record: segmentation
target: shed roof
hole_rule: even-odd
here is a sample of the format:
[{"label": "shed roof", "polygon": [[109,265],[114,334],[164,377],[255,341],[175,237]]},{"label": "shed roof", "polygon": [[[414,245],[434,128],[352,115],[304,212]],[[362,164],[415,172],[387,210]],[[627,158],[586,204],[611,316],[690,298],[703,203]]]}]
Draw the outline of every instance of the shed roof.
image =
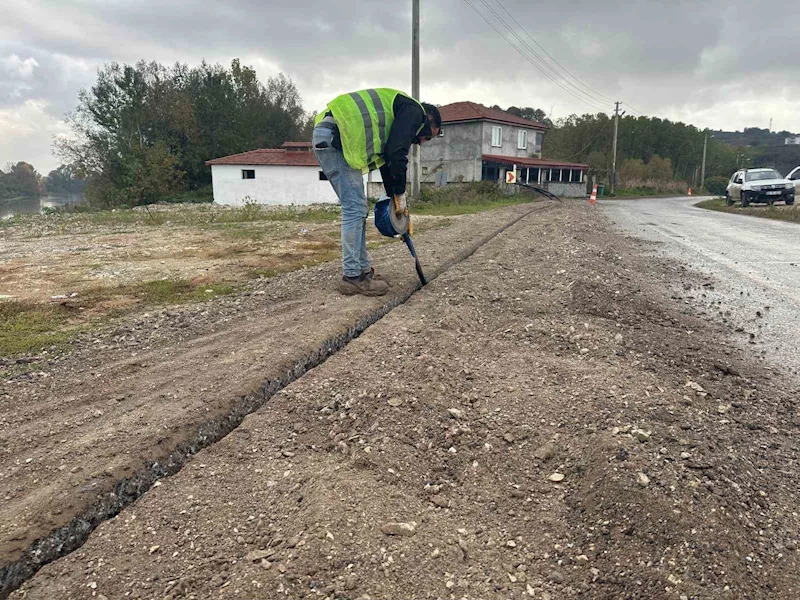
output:
[{"label": "shed roof", "polygon": [[487,107],[473,102],[466,101],[446,105],[439,108],[443,123],[451,123],[481,120],[527,127],[544,131],[548,128],[546,125],[507,113],[503,111]]},{"label": "shed roof", "polygon": [[313,144],[309,141],[287,141],[282,144],[281,148],[292,149],[304,149],[311,150]]},{"label": "shed roof", "polygon": [[254,166],[309,166],[318,167],[319,164],[314,153],[301,151],[288,151],[285,149],[258,149],[242,153],[226,156],[206,161],[206,165],[231,165]]},{"label": "shed roof", "polygon": [[492,162],[509,165],[515,165],[526,167],[553,168],[588,169],[588,164],[559,161],[547,159],[518,157],[484,154],[482,157],[483,161]]}]

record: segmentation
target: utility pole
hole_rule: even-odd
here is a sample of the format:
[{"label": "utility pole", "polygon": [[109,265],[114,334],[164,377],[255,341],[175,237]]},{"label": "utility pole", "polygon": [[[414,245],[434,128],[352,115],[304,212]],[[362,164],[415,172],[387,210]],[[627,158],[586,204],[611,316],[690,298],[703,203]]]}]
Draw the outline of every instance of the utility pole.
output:
[{"label": "utility pole", "polygon": [[708,141],[708,133],[706,132],[704,140],[703,154],[702,161],[701,177],[701,181],[700,188],[704,187],[706,168],[707,145]]},{"label": "utility pole", "polygon": [[[420,62],[419,45],[420,13],[419,0],[412,0],[412,96],[419,101],[420,99]],[[420,147],[416,144],[412,144],[411,177],[411,198],[417,200],[420,195]]]},{"label": "utility pole", "polygon": [[612,168],[610,186],[610,192],[612,196],[615,191],[616,169],[617,147],[618,128],[619,118],[619,108],[620,102],[616,102],[614,117],[614,130],[612,154]]}]

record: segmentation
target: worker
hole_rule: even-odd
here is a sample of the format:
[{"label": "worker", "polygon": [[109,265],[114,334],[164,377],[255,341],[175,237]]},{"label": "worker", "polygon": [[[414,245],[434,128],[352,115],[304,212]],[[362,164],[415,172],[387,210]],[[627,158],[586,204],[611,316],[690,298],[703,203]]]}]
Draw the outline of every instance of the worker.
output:
[{"label": "worker", "polygon": [[368,213],[368,204],[362,175],[379,167],[387,196],[392,198],[396,214],[407,214],[406,188],[408,153],[412,144],[421,144],[438,135],[441,127],[441,117],[438,109],[431,104],[421,103],[401,91],[385,88],[375,88],[344,94],[333,99],[316,118],[312,141],[314,151],[324,173],[339,198],[342,215],[342,229],[341,233],[343,277],[339,283],[339,291],[346,295],[380,296],[388,292],[388,285],[374,270],[367,252],[366,235],[366,220]]}]

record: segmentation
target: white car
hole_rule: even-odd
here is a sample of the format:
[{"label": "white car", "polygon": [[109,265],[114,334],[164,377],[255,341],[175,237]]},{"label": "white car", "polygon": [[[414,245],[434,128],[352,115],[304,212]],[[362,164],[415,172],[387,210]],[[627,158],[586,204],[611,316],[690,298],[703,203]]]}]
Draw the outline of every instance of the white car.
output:
[{"label": "white car", "polygon": [[786,179],[792,181],[794,185],[795,189],[795,197],[800,193],[800,165],[790,172]]},{"label": "white car", "polygon": [[729,207],[739,200],[742,207],[746,207],[753,203],[766,203],[771,205],[775,202],[783,201],[787,206],[794,204],[795,196],[795,182],[784,178],[775,169],[761,168],[737,171],[731,178],[726,191],[726,203]]}]

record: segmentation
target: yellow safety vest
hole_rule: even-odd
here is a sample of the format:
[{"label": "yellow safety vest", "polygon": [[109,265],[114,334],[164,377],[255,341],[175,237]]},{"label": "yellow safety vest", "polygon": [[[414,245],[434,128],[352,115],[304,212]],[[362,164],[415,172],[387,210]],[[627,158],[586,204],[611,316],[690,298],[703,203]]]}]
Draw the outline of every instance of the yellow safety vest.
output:
[{"label": "yellow safety vest", "polygon": [[[329,103],[326,110],[317,115],[314,126],[319,124],[328,112],[332,114],[339,129],[344,157],[350,166],[365,173],[380,167],[386,163],[382,155],[394,120],[393,104],[397,95],[410,96],[400,91],[388,88],[374,88],[340,95]],[[425,122],[417,129],[417,135],[423,129]]]}]

